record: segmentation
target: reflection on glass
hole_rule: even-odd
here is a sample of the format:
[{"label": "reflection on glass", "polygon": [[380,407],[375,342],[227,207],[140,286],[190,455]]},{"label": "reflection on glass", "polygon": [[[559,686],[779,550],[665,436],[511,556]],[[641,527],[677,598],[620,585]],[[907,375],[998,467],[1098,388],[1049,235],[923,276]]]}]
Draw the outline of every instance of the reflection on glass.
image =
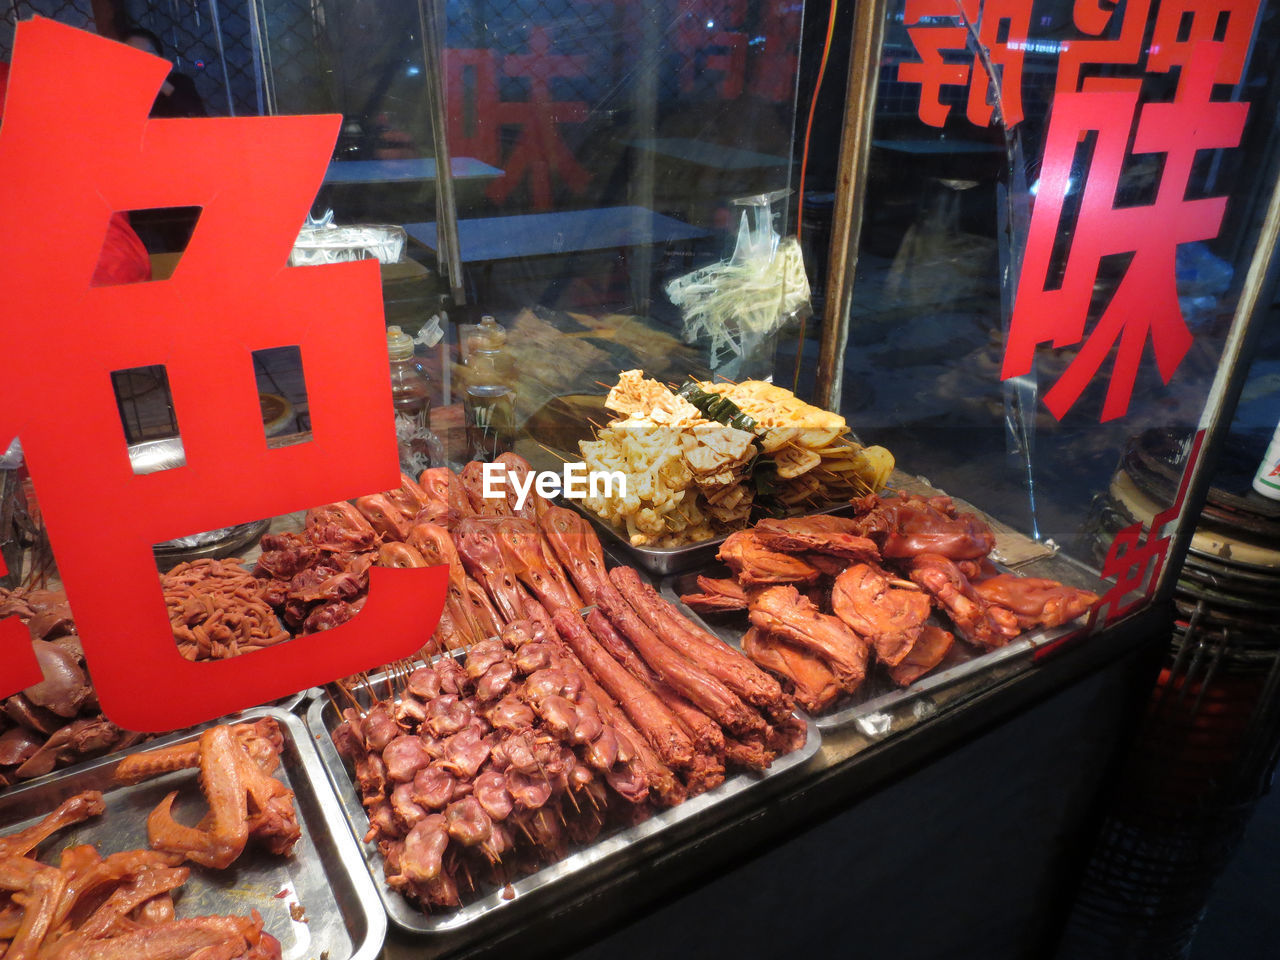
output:
[{"label": "reflection on glass", "polygon": [[[791,155],[802,4],[749,4],[735,0],[673,0],[602,3],[579,0],[480,0],[421,6],[443,22],[443,92],[466,305],[449,305],[438,256],[450,233],[438,218],[435,162],[417,6],[383,0],[320,0],[304,9],[289,0],[261,0],[265,55],[278,111],[340,111],[344,129],[314,212],[332,208],[336,221],[402,224],[410,240],[406,255],[424,267],[420,320],[446,307],[454,356],[434,418],[443,422],[474,386],[502,382],[517,426],[564,398],[600,397],[622,370],[637,368],[670,383],[719,369],[733,377],[772,375],[780,325],[785,338],[801,320],[796,304],[775,309],[764,332],[748,331],[731,312],[727,332],[694,324],[666,293],[670,281],[733,258],[745,212],[741,198],[773,195],[764,231],[747,216],[752,236],[767,238],[769,266],[788,232]],[[476,324],[482,314],[493,315],[508,333],[495,376],[464,362],[467,347],[455,324]],[[801,285],[781,267],[798,259],[778,257],[778,303],[785,283]],[[579,417],[580,431],[554,446],[572,452],[591,425]],[[413,332],[398,295],[396,323]],[[459,458],[471,444],[460,435],[450,454]]]}]

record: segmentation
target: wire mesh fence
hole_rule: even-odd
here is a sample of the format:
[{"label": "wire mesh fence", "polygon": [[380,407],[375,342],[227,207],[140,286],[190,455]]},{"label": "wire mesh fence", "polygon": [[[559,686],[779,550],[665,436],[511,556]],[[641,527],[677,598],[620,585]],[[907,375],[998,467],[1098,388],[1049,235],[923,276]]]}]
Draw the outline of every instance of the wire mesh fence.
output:
[{"label": "wire mesh fence", "polygon": [[0,61],[8,61],[11,57],[15,26],[19,21],[35,16],[45,17],[83,29],[93,31],[96,27],[90,0],[7,0],[0,15]]},{"label": "wire mesh fence", "polygon": [[124,21],[120,27],[141,27],[154,33],[164,45],[162,55],[173,63],[176,69],[192,78],[208,115],[253,115],[261,112],[258,82],[248,4],[243,2],[224,3],[220,0],[197,0],[181,3],[176,0],[127,0],[123,5]]}]

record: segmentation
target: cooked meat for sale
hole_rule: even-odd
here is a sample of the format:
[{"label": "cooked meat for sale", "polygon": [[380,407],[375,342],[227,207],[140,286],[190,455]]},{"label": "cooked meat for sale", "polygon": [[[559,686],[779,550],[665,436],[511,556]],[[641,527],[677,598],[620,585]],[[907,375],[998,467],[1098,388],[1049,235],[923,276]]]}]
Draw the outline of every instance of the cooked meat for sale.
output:
[{"label": "cooked meat for sale", "polygon": [[860,525],[853,519],[828,515],[819,515],[790,519],[764,519],[757,523],[753,531],[756,538],[767,548],[791,553],[808,551],[856,560],[879,560],[880,554],[875,542],[860,533]]},{"label": "cooked meat for sale", "polygon": [[292,791],[270,774],[277,768],[282,739],[275,719],[265,718],[253,724],[221,725],[207,729],[198,740],[126,757],[116,769],[116,779],[132,784],[167,771],[199,766],[201,787],[211,810],[195,829],[176,822],[171,812],[177,791],[167,794],[148,817],[148,836],[152,849],[176,853],[196,863],[221,869],[236,861],[251,838],[275,854],[286,856],[301,837]]},{"label": "cooked meat for sale", "polygon": [[585,618],[590,631],[606,650],[634,676],[653,691],[667,708],[676,716],[685,730],[693,739],[697,754],[723,758],[725,739],[723,731],[718,724],[659,678],[636,653],[599,610],[592,610]]},{"label": "cooked meat for sale", "polygon": [[942,555],[925,553],[912,559],[910,577],[931,594],[946,611],[956,626],[962,638],[973,644],[989,648],[1004,646],[1022,630],[1017,618],[1011,610],[989,602],[974,588],[951,560]]},{"label": "cooked meat for sale", "polygon": [[822,711],[840,695],[841,688],[834,674],[821,658],[801,648],[751,626],[743,637],[743,650],[754,662],[788,681],[792,695],[804,709],[814,713]]},{"label": "cooked meat for sale", "polygon": [[717,555],[734,573],[739,583],[744,587],[751,587],[784,584],[811,584],[822,575],[815,567],[792,555],[766,548],[752,531],[740,531],[730,535],[720,549]]},{"label": "cooked meat for sale", "polygon": [[750,617],[752,624],[819,656],[831,667],[842,689],[849,693],[855,690],[865,678],[869,651],[867,644],[839,619],[822,613],[808,598],[804,597],[792,586],[779,586],[762,591],[751,600]]},{"label": "cooked meat for sale", "polygon": [[454,529],[453,536],[459,555],[468,574],[483,585],[504,621],[509,622],[523,618],[523,600],[515,574],[508,566],[503,558],[494,521],[483,517],[472,517],[461,520]]},{"label": "cooked meat for sale", "polygon": [[569,575],[582,598],[588,603],[595,603],[594,589],[596,584],[607,577],[607,570],[599,540],[589,522],[573,510],[551,506],[540,515],[539,525],[554,553]]},{"label": "cooked meat for sale", "polygon": [[506,565],[552,614],[559,610],[577,610],[584,606],[573,588],[554,576],[543,551],[539,528],[534,521],[515,517],[500,520],[493,524],[502,558]]},{"label": "cooked meat for sale", "polygon": [[632,721],[658,753],[664,764],[678,768],[688,768],[692,762],[694,751],[693,743],[675,717],[656,695],[612,658],[598,643],[587,626],[576,613],[561,611],[554,616],[556,630],[577,656],[625,711]]},{"label": "cooked meat for sale", "polygon": [[938,554],[953,560],[984,558],[995,546],[995,535],[982,520],[972,513],[958,514],[950,498],[941,496],[929,498],[915,496],[879,497],[873,495],[854,502],[859,514],[853,522],[861,533],[880,544],[881,553],[885,559],[905,559],[928,553]]},{"label": "cooked meat for sale", "polygon": [[855,564],[838,576],[832,589],[832,605],[835,614],[857,633],[874,646],[878,660],[891,667],[900,663],[912,648],[932,608],[929,596],[919,589],[905,589],[891,586],[887,579],[867,564]]},{"label": "cooked meat for sale", "polygon": [[940,664],[950,651],[954,643],[954,635],[932,624],[926,624],[910,650],[902,661],[889,669],[890,676],[899,687],[906,687]]},{"label": "cooked meat for sale", "polygon": [[[33,855],[36,847],[57,831],[105,813],[103,794],[95,790],[73,795],[33,827],[0,838],[0,872],[7,902],[0,916],[6,958],[25,960],[47,957],[63,960],[162,960],[191,957],[218,957],[233,960],[280,960],[280,943],[265,932],[256,910],[251,916],[175,918],[173,892],[187,881],[191,870],[178,864],[182,858],[157,850],[128,850],[102,855],[93,845],[83,843],[61,850],[56,866],[44,864]],[[201,828],[185,828],[195,834]]]},{"label": "cooked meat for sale", "polygon": [[679,693],[718,722],[726,731],[740,736],[763,731],[764,720],[718,679],[668,646],[647,627],[635,611],[606,578],[597,592],[596,604],[656,674]]},{"label": "cooked meat for sale", "polygon": [[634,568],[619,566],[610,571],[610,578],[619,591],[644,622],[664,643],[721,682],[746,702],[777,718],[788,716],[792,710],[792,705],[782,692],[776,680],[760,670],[721,640],[698,627],[665,602],[652,586],[644,582]]},{"label": "cooked meat for sale", "polygon": [[699,613],[715,613],[740,610],[746,610],[748,606],[748,595],[741,585],[734,579],[718,579],[699,575],[696,582],[702,593],[681,595],[681,601]]},{"label": "cooked meat for sale", "polygon": [[1023,628],[1028,629],[1038,626],[1053,627],[1070,621],[1088,611],[1099,599],[1098,595],[1086,590],[1070,587],[1049,579],[1017,576],[1013,574],[1001,574],[973,585],[973,589],[988,602],[1012,610]]}]

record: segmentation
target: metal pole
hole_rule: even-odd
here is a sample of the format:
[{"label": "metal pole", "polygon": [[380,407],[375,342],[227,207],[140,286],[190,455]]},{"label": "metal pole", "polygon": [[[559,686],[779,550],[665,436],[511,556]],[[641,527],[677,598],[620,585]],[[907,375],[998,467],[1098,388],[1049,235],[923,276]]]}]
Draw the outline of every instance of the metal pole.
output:
[{"label": "metal pole", "polygon": [[258,115],[263,116],[268,114],[268,101],[265,88],[265,74],[262,47],[262,40],[256,8],[257,0],[248,0],[247,5],[249,12],[251,55],[254,77],[256,103]]},{"label": "metal pole", "polygon": [[251,37],[255,50],[255,77],[261,80],[260,94],[263,99],[263,106],[267,115],[274,115],[279,111],[274,84],[274,76],[270,53],[270,41],[264,12],[259,9],[259,0],[249,0],[248,7],[250,15]]},{"label": "metal pole", "polygon": [[1268,294],[1274,289],[1277,249],[1280,245],[1280,179],[1277,175],[1250,266],[1244,280],[1232,322],[1200,422],[1205,434],[1200,456],[1192,471],[1183,506],[1156,589],[1156,603],[1168,602],[1173,595],[1181,568],[1215,472],[1221,449],[1225,442],[1245,378],[1241,365],[1251,355],[1262,324],[1255,315],[1270,308]]},{"label": "metal pole", "polygon": [[848,322],[858,256],[859,238],[864,212],[875,105],[887,10],[887,0],[871,0],[856,5],[836,187],[836,194],[828,261],[828,272],[814,402],[834,412],[839,410],[844,357],[848,338]]},{"label": "metal pole", "polygon": [[437,10],[435,0],[419,0],[418,4],[428,99],[436,164],[436,204],[437,210],[436,233],[438,262],[444,267],[454,303],[460,305],[465,303],[457,224],[457,206],[451,167],[451,159],[446,137],[447,121],[443,91],[446,80],[442,54],[443,46],[439,20],[443,10]]},{"label": "metal pole", "polygon": [[222,34],[217,0],[208,0],[211,19],[211,25],[215,35],[227,103],[228,116],[236,116]]}]

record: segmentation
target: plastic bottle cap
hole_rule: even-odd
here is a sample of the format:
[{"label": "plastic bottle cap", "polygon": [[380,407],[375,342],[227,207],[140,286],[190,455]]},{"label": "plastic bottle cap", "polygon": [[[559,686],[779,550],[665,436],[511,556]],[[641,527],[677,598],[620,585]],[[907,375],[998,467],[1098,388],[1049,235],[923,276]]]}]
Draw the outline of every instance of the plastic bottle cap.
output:
[{"label": "plastic bottle cap", "polygon": [[393,325],[387,328],[387,336],[388,350],[392,360],[404,360],[412,358],[414,354],[414,342],[412,338],[403,332],[399,326]]}]

